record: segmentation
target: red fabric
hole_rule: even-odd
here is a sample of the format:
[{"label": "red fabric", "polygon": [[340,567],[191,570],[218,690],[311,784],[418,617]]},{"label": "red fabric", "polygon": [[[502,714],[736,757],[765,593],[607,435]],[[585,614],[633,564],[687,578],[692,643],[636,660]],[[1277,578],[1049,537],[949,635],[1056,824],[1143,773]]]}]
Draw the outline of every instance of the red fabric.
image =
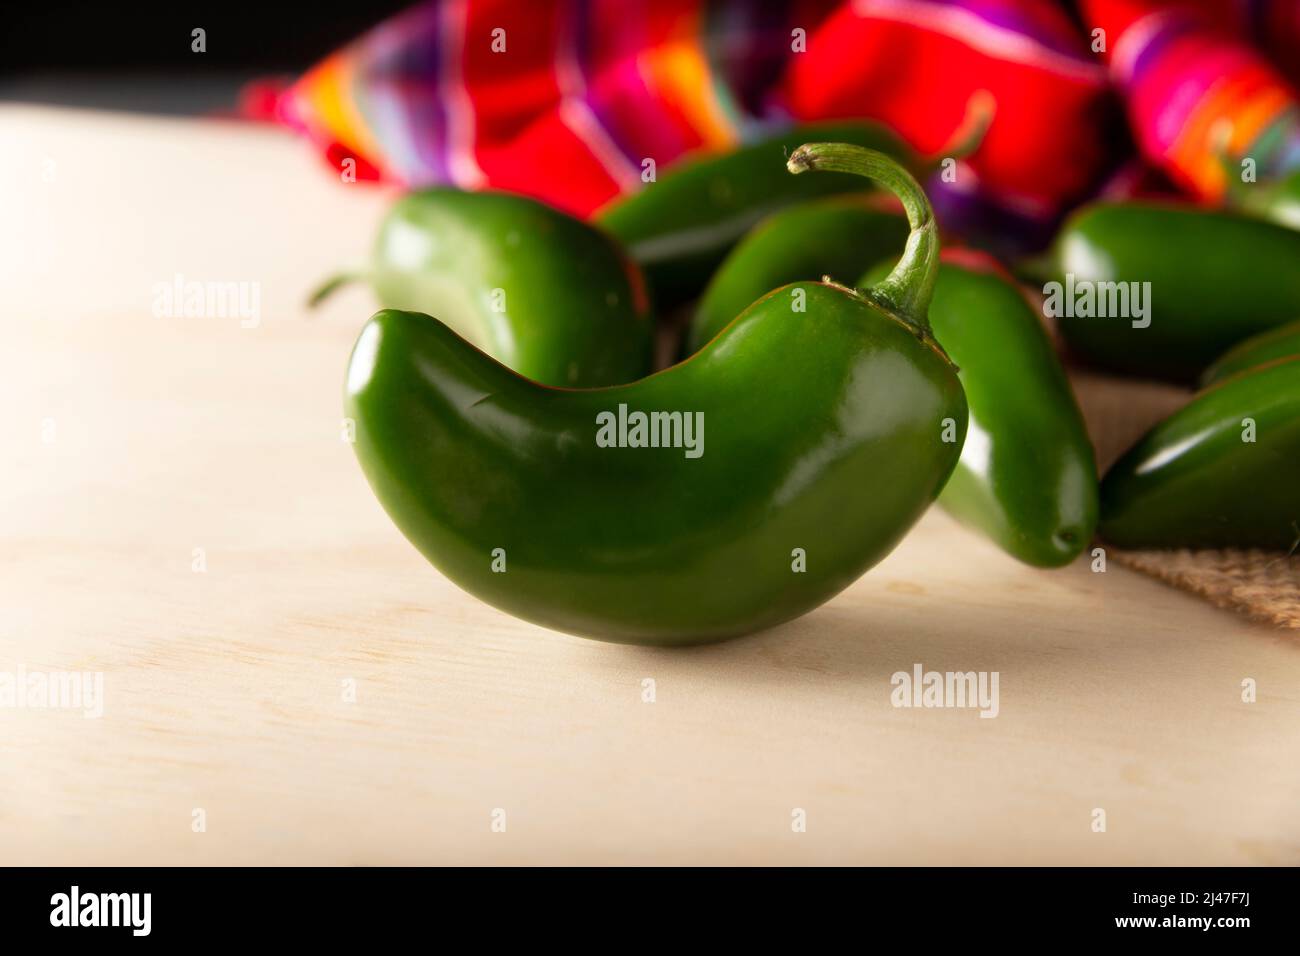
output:
[{"label": "red fabric", "polygon": [[[793,61],[784,89],[794,115],[806,119],[861,116],[883,121],[924,153],[937,153],[960,123],[969,98],[980,89],[993,93],[997,113],[987,136],[970,161],[985,193],[1048,208],[1080,195],[1094,182],[1106,156],[1097,121],[1103,106],[1104,80],[1081,67],[1077,76],[1066,76],[1024,63],[1007,61],[952,37],[912,24],[858,15],[847,5],[825,22],[810,45],[810,53]],[[1067,33],[1071,30],[1063,20],[1056,25]]]}]

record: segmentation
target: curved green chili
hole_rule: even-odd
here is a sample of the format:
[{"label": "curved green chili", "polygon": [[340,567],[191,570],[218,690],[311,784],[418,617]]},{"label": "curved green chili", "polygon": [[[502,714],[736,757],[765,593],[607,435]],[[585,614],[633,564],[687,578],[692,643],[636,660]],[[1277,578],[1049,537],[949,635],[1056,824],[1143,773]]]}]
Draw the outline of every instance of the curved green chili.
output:
[{"label": "curved green chili", "polygon": [[1109,543],[1128,548],[1193,548],[1256,547],[1293,551],[1300,540],[1300,360],[1283,360],[1234,376],[1199,393],[1191,403],[1152,429],[1109,470],[1101,483],[1101,534]]},{"label": "curved green chili", "polygon": [[794,153],[793,169],[815,169],[826,163],[886,181],[908,201],[914,234],[885,292],[862,294],[833,284],[806,282],[779,288],[751,307],[700,352],[676,366],[624,386],[582,390],[548,388],[515,374],[432,318],[410,312],[380,311],[362,330],[349,365],[344,404],[357,425],[357,456],[382,505],[415,546],[454,582],[492,605],[544,626],[604,640],[656,644],[682,644],[730,637],[788,621],[828,600],[889,552],[938,494],[957,460],[968,417],[961,386],[952,364],[923,330],[934,269],[933,219],[920,187],[881,153],[813,144]]}]

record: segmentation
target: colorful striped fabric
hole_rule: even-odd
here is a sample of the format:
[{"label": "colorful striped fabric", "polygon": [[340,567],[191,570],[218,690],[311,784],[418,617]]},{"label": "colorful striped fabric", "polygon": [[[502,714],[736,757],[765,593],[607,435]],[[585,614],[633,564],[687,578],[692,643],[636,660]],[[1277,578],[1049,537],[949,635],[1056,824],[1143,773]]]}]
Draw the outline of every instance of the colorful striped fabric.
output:
[{"label": "colorful striped fabric", "polygon": [[647,157],[662,168],[689,151],[722,149],[798,118],[865,117],[884,120],[923,152],[940,150],[958,130],[973,92],[989,89],[998,102],[993,128],[970,164],[986,197],[1016,213],[1048,215],[1095,183],[1108,160],[1100,131],[1108,87],[1105,71],[1061,6],[1048,0],[768,0],[541,0],[441,0],[415,7],[378,27],[312,69],[280,100],[279,115],[317,141],[333,164],[352,157],[361,176],[390,179],[411,186],[439,183],[518,190],[583,216],[642,185],[640,172]]},{"label": "colorful striped fabric", "polygon": [[538,196],[572,211],[587,213],[613,196],[639,187],[643,158],[665,164],[692,148],[726,148],[745,136],[751,119],[744,104],[762,94],[773,36],[789,36],[785,18],[798,16],[813,24],[835,4],[826,0],[782,5],[777,11],[744,2],[706,5],[690,0],[567,0],[537,3],[444,0],[418,6],[374,29],[306,74],[282,101],[281,116],[322,144],[333,162],[344,156],[356,157],[363,171],[414,186],[445,181],[466,188],[492,186]]},{"label": "colorful striped fabric", "polygon": [[[1224,190],[1223,152],[1233,159],[1254,158],[1260,180],[1300,167],[1300,102],[1283,69],[1300,74],[1300,4],[1292,0],[1088,0],[1084,5],[1088,20],[1106,31],[1108,56],[1113,80],[1124,95],[1135,136],[1144,155],[1183,188],[1201,197],[1217,198]],[[1277,65],[1270,61],[1269,50],[1277,59]]]},{"label": "colorful striped fabric", "polygon": [[936,201],[981,210],[979,218],[1047,223],[1124,161],[1123,138],[1112,135],[1118,90],[1142,156],[1184,190],[1213,199],[1224,187],[1221,152],[1255,158],[1261,180],[1300,166],[1300,0],[807,0],[432,0],[380,25],[306,74],[278,101],[278,116],[313,137],[334,165],[352,158],[360,177],[390,179],[409,186],[448,182],[465,188],[495,187],[530,194],[582,216],[641,186],[643,162],[652,158],[661,169],[692,150],[720,150],[795,120],[859,117],[883,121],[923,153],[936,153],[952,140],[976,91],[990,92],[997,117],[959,183]]},{"label": "colorful striped fabric", "polygon": [[806,118],[863,116],[884,121],[924,153],[942,150],[973,92],[987,89],[996,103],[996,117],[984,141],[970,163],[983,198],[1034,220],[1049,217],[1066,201],[1079,198],[1094,183],[1109,157],[1101,123],[1108,89],[1107,72],[1059,4],[1018,0],[859,0],[841,5],[811,38],[809,55],[792,60],[783,87],[793,114]]}]

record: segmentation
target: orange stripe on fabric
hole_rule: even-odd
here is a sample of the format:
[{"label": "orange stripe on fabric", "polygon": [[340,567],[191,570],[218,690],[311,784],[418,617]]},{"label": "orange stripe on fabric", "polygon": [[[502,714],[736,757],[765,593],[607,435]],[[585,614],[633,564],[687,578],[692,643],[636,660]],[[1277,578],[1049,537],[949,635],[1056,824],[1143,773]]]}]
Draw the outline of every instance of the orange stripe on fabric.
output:
[{"label": "orange stripe on fabric", "polygon": [[707,58],[700,44],[703,27],[702,14],[698,13],[690,19],[689,28],[679,33],[676,39],[666,41],[663,45],[649,50],[638,57],[638,68],[657,97],[674,107],[698,133],[705,148],[720,148],[732,145],[738,140],[738,131],[717,97]]},{"label": "orange stripe on fabric", "polygon": [[383,151],[358,111],[352,96],[352,84],[354,73],[351,59],[345,50],[330,56],[302,80],[301,86],[314,114],[332,138],[349,150],[365,158],[373,165],[383,168]]},{"label": "orange stripe on fabric", "polygon": [[1249,149],[1264,130],[1275,122],[1281,114],[1294,104],[1294,99],[1283,89],[1273,86],[1252,97],[1248,103],[1244,103],[1233,120],[1233,134],[1230,141],[1230,148],[1235,152],[1240,153]]},{"label": "orange stripe on fabric", "polygon": [[1190,118],[1169,150],[1169,156],[1201,193],[1212,197],[1221,194],[1225,185],[1223,169],[1215,151],[1218,145],[1214,142],[1219,122],[1226,117],[1232,117],[1232,133],[1229,154],[1242,152],[1250,146],[1261,131],[1292,103],[1286,92],[1271,84],[1261,89],[1261,75],[1253,70],[1246,75],[1219,83]]}]

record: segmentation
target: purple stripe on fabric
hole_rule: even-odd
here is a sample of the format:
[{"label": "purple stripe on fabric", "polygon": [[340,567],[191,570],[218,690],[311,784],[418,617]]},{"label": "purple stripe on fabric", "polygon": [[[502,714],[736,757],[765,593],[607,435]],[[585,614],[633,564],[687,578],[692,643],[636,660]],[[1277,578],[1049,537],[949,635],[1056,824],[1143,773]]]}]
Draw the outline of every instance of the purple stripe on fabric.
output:
[{"label": "purple stripe on fabric", "polygon": [[1171,16],[1164,21],[1157,30],[1152,32],[1146,43],[1133,61],[1129,80],[1131,84],[1140,83],[1147,74],[1156,68],[1156,63],[1174,46],[1197,31],[1196,25],[1184,18],[1175,18]]},{"label": "purple stripe on fabric", "polygon": [[[1074,29],[1059,29],[1045,18],[1032,16],[1029,7],[1017,0],[942,0],[945,5],[965,9],[991,25],[1019,33],[1032,39],[1056,52],[1078,59],[1083,52],[1082,41]],[[1060,11],[1053,8],[1051,13],[1053,21],[1061,16]]]},{"label": "purple stripe on fabric", "polygon": [[[618,150],[639,169],[644,157],[653,157],[661,163],[677,156],[691,145],[681,141],[680,130],[670,121],[657,97],[658,91],[650,89],[638,63],[641,54],[654,48],[649,43],[645,4],[656,0],[594,0],[577,36],[576,56],[587,76],[598,75],[600,85],[588,85],[585,103]],[[607,17],[600,15],[611,11],[617,14],[617,32],[594,38],[594,24],[607,24]],[[633,113],[627,108],[629,96],[645,103],[645,109]],[[592,53],[598,50],[606,55],[598,64],[593,63]]]},{"label": "purple stripe on fabric", "polygon": [[744,128],[747,94],[756,89],[755,77],[760,76],[769,81],[774,74],[769,65],[773,50],[780,51],[783,56],[788,48],[788,33],[783,38],[779,33],[785,22],[785,9],[762,6],[755,7],[741,0],[719,1],[707,7],[703,18],[700,45],[709,68],[715,95],[735,126]]},{"label": "purple stripe on fabric", "polygon": [[358,80],[357,102],[370,126],[372,135],[391,152],[385,158],[400,178],[411,186],[450,181],[451,172],[447,159],[447,106],[439,85],[440,67],[439,56],[440,28],[438,3],[420,5],[382,24],[366,37],[366,48],[357,61],[367,63],[365,75]]},{"label": "purple stripe on fabric", "polygon": [[[594,74],[591,51],[593,45],[592,34],[592,12],[593,0],[570,0],[570,18],[566,27],[573,39],[573,59],[584,78]],[[634,145],[624,136],[616,115],[606,108],[601,96],[584,82],[583,100],[591,114],[604,130],[608,139],[629,163],[639,165],[640,159],[633,155]]]},{"label": "purple stripe on fabric", "polygon": [[588,93],[587,74],[580,51],[581,24],[586,12],[584,0],[570,0],[568,7],[569,17],[560,25],[555,56],[556,79],[562,96],[559,111],[560,119],[577,137],[623,192],[635,191],[640,185],[638,163],[633,162],[592,107]]}]

